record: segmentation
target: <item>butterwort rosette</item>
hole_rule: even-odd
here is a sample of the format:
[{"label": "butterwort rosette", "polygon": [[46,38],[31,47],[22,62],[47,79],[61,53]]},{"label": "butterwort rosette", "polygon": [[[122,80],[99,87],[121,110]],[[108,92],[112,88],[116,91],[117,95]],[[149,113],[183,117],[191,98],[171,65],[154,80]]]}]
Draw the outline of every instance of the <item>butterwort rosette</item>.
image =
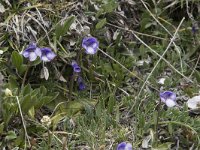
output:
[{"label": "butterwort rosette", "polygon": [[36,51],[38,55],[43,62],[49,62],[55,58],[56,56],[56,54],[50,49],[52,48],[46,47],[38,49]]},{"label": "butterwort rosette", "polygon": [[94,54],[97,52],[99,45],[99,43],[97,39],[93,37],[85,37],[82,42],[82,47],[84,48],[86,53],[89,54],[93,55]]},{"label": "butterwort rosette", "polygon": [[160,92],[160,97],[161,101],[165,103],[168,107],[173,107],[177,105],[176,100],[176,94],[174,92],[170,91],[165,91],[161,93]]},{"label": "butterwort rosette", "polygon": [[81,91],[85,89],[86,87],[83,81],[82,77],[79,76],[77,82],[78,82],[79,90],[81,90]]},{"label": "butterwort rosette", "polygon": [[30,44],[29,44],[27,48],[22,52],[22,54],[26,59],[27,57],[30,61],[34,61],[38,58],[37,57],[40,53],[40,48],[36,46],[38,45],[36,43],[32,43]]},{"label": "butterwort rosette", "polygon": [[80,67],[77,63],[76,61],[72,61],[71,66],[72,64],[73,70],[74,72],[79,73],[81,72],[81,68]]},{"label": "butterwort rosette", "polygon": [[132,150],[132,145],[129,143],[123,142],[119,144],[118,143],[117,150]]}]

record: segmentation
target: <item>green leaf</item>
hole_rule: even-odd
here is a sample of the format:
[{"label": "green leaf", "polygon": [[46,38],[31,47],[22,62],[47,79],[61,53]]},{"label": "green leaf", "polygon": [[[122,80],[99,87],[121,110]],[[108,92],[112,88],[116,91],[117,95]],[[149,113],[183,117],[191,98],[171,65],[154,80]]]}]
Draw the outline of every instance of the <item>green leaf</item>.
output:
[{"label": "green leaf", "polygon": [[5,126],[6,128],[8,124],[11,118],[11,117],[15,115],[17,110],[17,106],[13,103],[3,103],[2,108],[3,108],[2,111],[3,120],[5,124]]},{"label": "green leaf", "polygon": [[30,84],[27,84],[22,90],[21,94],[24,96],[27,96],[25,95],[30,94],[31,90],[32,90]]},{"label": "green leaf", "polygon": [[57,25],[55,30],[56,38],[58,39],[62,36],[66,34],[69,29],[71,25],[74,21],[75,20],[75,16],[72,16],[68,18],[64,23],[65,24],[60,25],[62,24],[59,24]]},{"label": "green leaf", "polygon": [[84,104],[82,102],[78,101],[71,101],[69,102],[65,105],[60,105],[58,110],[60,111],[58,113],[66,114],[68,116],[74,115],[78,113],[79,112],[84,109]]},{"label": "green leaf", "polygon": [[31,107],[28,112],[28,116],[29,115],[31,119],[34,119],[35,114],[35,110],[34,107]]},{"label": "green leaf", "polygon": [[40,90],[41,95],[46,95],[47,94],[47,90],[43,85],[42,87],[41,85]]},{"label": "green leaf", "polygon": [[96,29],[101,29],[107,22],[105,17],[104,19],[100,20],[96,25]]},{"label": "green leaf", "polygon": [[116,102],[113,94],[111,95],[110,95],[108,103],[108,110],[111,114],[112,113],[115,105],[115,101]]},{"label": "green leaf", "polygon": [[103,4],[101,9],[96,13],[96,17],[97,17],[103,14],[112,12],[117,8],[118,4],[116,1],[117,0],[112,0],[110,1],[105,4]]},{"label": "green leaf", "polygon": [[0,134],[4,133],[3,132],[4,127],[4,123],[3,121],[0,125]]},{"label": "green leaf", "polygon": [[171,123],[169,123],[168,126],[168,130],[171,136],[172,134],[173,136],[173,127]]},{"label": "green leaf", "polygon": [[46,96],[42,97],[40,100],[39,98],[35,106],[37,108],[43,107],[42,106],[47,104],[51,102],[53,100],[52,96]]},{"label": "green leaf", "polygon": [[15,76],[9,76],[8,81],[8,83],[9,89],[13,89],[18,88],[18,82],[16,80]]},{"label": "green leaf", "polygon": [[56,109],[58,110],[56,114],[56,115],[51,118],[53,126],[53,128],[57,128],[56,127],[60,120],[66,117],[67,116],[72,116],[78,113],[82,110],[84,109],[84,104],[82,102],[78,101],[71,101],[69,102],[65,105],[60,105],[59,108]]},{"label": "green leaf", "polygon": [[21,107],[23,112],[26,113],[30,110],[29,109],[35,105],[35,101],[31,99],[31,95],[26,95],[22,100]]},{"label": "green leaf", "polygon": [[39,108],[43,106],[43,105],[47,105],[48,104],[52,101],[57,97],[59,93],[57,92],[52,94],[54,96],[44,96],[41,98],[37,98],[37,103],[35,104],[35,108]]},{"label": "green leaf", "polygon": [[4,138],[7,140],[12,140],[17,138],[17,136],[14,131],[8,131],[8,133],[6,137]]},{"label": "green leaf", "polygon": [[171,142],[168,142],[161,144],[156,147],[152,147],[152,150],[167,150],[171,149],[171,145],[174,143]]},{"label": "green leaf", "polygon": [[21,66],[23,62],[23,58],[17,51],[13,51],[11,57],[13,65],[17,68],[18,72],[19,71]]},{"label": "green leaf", "polygon": [[58,126],[57,125],[61,119],[65,118],[65,114],[61,113],[59,114],[58,114],[52,117],[51,120],[53,125],[53,129],[54,129]]},{"label": "green leaf", "polygon": [[27,65],[23,64],[22,64],[18,70],[20,74],[23,74],[27,69]]}]

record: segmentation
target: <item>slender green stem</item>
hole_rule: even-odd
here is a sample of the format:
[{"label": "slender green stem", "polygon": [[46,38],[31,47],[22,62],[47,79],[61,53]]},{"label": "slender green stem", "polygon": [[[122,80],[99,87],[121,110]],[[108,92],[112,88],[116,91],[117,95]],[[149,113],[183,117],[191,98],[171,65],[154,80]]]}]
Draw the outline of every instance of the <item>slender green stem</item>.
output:
[{"label": "slender green stem", "polygon": [[158,129],[160,118],[161,102],[161,100],[159,100],[159,102],[157,112],[157,116],[156,121],[155,128],[156,136],[155,134],[156,147],[158,144],[159,133]]},{"label": "slender green stem", "polygon": [[23,78],[21,88],[23,88],[25,83],[26,79],[30,66],[30,61],[27,66],[28,66]]},{"label": "slender green stem", "polygon": [[70,81],[69,90],[69,102],[71,99],[72,93],[74,85],[74,83],[75,75],[73,74]]}]

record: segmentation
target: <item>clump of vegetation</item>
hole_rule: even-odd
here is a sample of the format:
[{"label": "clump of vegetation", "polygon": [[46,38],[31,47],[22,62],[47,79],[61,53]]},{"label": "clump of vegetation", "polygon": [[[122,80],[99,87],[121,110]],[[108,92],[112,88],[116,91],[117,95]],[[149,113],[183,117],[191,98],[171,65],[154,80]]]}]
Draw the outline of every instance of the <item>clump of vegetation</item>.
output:
[{"label": "clump of vegetation", "polygon": [[59,149],[89,149],[100,150],[115,149],[119,150],[144,149],[200,149],[200,130],[199,125],[200,105],[200,78],[199,67],[200,53],[199,11],[200,5],[199,1],[183,0],[152,1],[144,0],[135,1],[131,0],[118,1],[114,0],[57,1],[23,0],[1,0],[0,5],[0,145],[1,149]]}]

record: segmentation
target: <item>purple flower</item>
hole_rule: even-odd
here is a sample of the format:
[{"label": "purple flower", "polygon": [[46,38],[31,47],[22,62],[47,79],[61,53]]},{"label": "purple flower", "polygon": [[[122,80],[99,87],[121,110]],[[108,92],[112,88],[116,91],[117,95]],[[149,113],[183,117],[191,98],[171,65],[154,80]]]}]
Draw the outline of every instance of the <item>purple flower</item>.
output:
[{"label": "purple flower", "polygon": [[165,103],[168,107],[172,107],[176,105],[176,94],[173,92],[169,91],[165,91],[165,92],[160,93],[160,97],[161,101]]},{"label": "purple flower", "polygon": [[123,142],[119,144],[118,143],[117,150],[132,150],[132,145],[129,143]]},{"label": "purple flower", "polygon": [[77,73],[81,72],[81,68],[80,67],[77,63],[76,61],[72,61],[72,63],[73,71]]},{"label": "purple flower", "polygon": [[46,47],[43,48],[37,49],[36,48],[36,52],[42,61],[47,62],[48,62],[52,60],[56,57],[56,55],[50,48]]},{"label": "purple flower", "polygon": [[198,31],[199,27],[197,22],[194,22],[192,26],[192,33],[194,34]]},{"label": "purple flower", "polygon": [[36,59],[38,55],[38,51],[40,51],[36,44],[37,43],[33,43],[29,44],[27,48],[22,52],[22,54],[25,58],[29,58],[30,62],[31,61],[37,60]]},{"label": "purple flower", "polygon": [[85,37],[82,42],[82,46],[86,51],[87,54],[95,54],[96,53],[99,46],[99,43],[96,38],[92,37]]},{"label": "purple flower", "polygon": [[78,81],[79,90],[81,90],[81,91],[85,89],[86,87],[84,83],[82,78],[80,77],[78,77],[77,83]]}]

